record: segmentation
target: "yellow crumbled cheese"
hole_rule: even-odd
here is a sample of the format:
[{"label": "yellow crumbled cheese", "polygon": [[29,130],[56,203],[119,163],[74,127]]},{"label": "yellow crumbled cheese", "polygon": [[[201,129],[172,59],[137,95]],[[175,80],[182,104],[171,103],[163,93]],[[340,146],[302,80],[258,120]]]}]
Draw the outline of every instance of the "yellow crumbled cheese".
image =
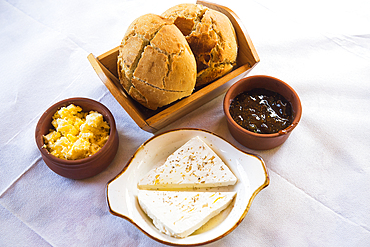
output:
[{"label": "yellow crumbled cheese", "polygon": [[84,158],[92,155],[99,151],[105,144],[109,136],[109,132],[110,128],[107,122],[103,118],[101,114],[95,111],[88,112],[82,112],[82,108],[71,103],[68,107],[63,107],[54,114],[52,124],[56,130],[50,130],[50,134],[44,135],[44,147],[53,155],[59,158],[69,160],[74,160]]}]

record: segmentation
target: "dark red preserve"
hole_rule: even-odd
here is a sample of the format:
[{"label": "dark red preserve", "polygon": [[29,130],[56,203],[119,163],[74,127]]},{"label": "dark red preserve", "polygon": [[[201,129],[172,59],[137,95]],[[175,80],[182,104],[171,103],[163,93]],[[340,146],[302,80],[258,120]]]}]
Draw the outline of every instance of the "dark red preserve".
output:
[{"label": "dark red preserve", "polygon": [[267,134],[276,133],[288,127],[292,123],[293,117],[292,107],[289,101],[288,101],[281,95],[275,92],[264,89],[258,88],[250,91],[244,92],[235,97],[230,106],[230,113],[235,122],[244,128],[255,133]]}]

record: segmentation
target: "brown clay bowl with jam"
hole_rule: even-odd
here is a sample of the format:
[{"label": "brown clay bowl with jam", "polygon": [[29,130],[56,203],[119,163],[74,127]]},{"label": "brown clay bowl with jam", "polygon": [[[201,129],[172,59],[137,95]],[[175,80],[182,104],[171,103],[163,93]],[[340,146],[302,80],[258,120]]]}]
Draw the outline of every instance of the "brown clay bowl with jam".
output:
[{"label": "brown clay bowl with jam", "polygon": [[[98,174],[107,168],[114,159],[118,149],[119,140],[114,117],[107,107],[100,103],[94,100],[86,98],[71,98],[60,101],[48,108],[40,118],[37,124],[35,134],[36,143],[39,150],[44,161],[49,168],[56,173],[64,177],[74,179],[84,179],[92,177]],[[44,147],[44,141],[43,136],[49,133],[50,129],[53,129],[52,120],[53,115],[62,107],[66,107],[72,103],[77,106],[81,107],[83,112],[97,111],[99,113],[103,115],[103,119],[109,124],[110,128],[109,138],[101,149],[94,154],[85,158],[74,160],[67,160],[55,157]]]},{"label": "brown clay bowl with jam", "polygon": [[[291,86],[281,80],[270,76],[260,75],[253,76],[247,77],[238,81],[230,87],[225,96],[223,104],[223,109],[226,117],[229,130],[234,139],[247,148],[258,150],[265,150],[274,148],[284,143],[287,139],[293,130],[298,124],[301,118],[302,110],[301,102],[298,95]],[[250,127],[242,127],[232,115],[230,111],[230,107],[236,97],[237,97],[243,93],[250,92],[257,89],[263,90],[279,94],[290,103],[291,117],[289,123],[284,128],[272,133],[263,133],[254,131],[247,129]]]}]

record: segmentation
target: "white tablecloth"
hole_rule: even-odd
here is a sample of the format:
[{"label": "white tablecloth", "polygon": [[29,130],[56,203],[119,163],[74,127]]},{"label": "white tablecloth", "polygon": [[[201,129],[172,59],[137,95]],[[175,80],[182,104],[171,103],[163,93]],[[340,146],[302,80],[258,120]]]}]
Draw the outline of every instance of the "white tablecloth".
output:
[{"label": "white tablecloth", "polygon": [[[184,1],[176,0],[140,1],[124,0],[92,1],[82,0],[52,1],[0,0],[0,218],[0,246],[163,246],[144,234],[129,222],[109,213],[105,196],[106,183],[120,172],[136,149],[153,135],[140,129],[117,102],[97,76],[87,59],[88,53],[99,55],[119,45],[127,27],[136,17],[150,12],[160,14],[168,8]],[[269,186],[258,194],[244,220],[233,232],[209,246],[370,246],[370,24],[369,1],[333,1],[313,0],[309,1],[235,0],[219,0],[214,2],[230,7],[240,17],[254,44],[261,60],[249,75],[264,74],[284,80],[296,90],[302,100],[303,112],[301,121],[287,141],[280,147],[266,151],[249,150],[236,142],[228,131],[222,108],[222,95],[168,126],[164,130],[183,127],[195,127],[215,132],[243,150],[258,154],[265,160],[271,180]],[[96,177],[79,181],[67,179],[53,173],[42,160],[34,140],[34,130],[39,117],[50,105],[60,100],[76,96],[87,97],[100,101],[111,110],[116,120],[120,139],[119,152],[111,165]]]}]

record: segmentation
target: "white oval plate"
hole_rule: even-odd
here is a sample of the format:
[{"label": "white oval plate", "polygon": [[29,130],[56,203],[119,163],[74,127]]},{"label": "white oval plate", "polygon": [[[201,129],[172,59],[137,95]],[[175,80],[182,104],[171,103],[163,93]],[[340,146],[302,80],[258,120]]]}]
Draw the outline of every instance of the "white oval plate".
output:
[{"label": "white oval plate", "polygon": [[[248,211],[255,196],[264,188],[269,185],[269,178],[267,170],[263,160],[259,157],[240,150],[222,138],[213,133],[204,130],[187,128],[185,129],[177,129],[165,132],[158,135],[154,136],[140,146],[131,158],[121,173],[119,174],[107,184],[107,199],[110,212],[114,215],[119,216],[129,221],[150,237],[159,242],[171,245],[199,245],[209,243],[222,238],[236,228],[244,218]],[[182,239],[172,237],[160,232],[153,224],[151,219],[144,213],[139,204],[137,198],[138,191],[137,184],[140,178],[153,168],[162,164],[170,154],[195,136],[199,136],[203,140],[210,146],[229,167],[239,180],[234,186],[221,187],[216,189],[222,191],[236,191],[237,195],[230,206],[191,235]]]}]

